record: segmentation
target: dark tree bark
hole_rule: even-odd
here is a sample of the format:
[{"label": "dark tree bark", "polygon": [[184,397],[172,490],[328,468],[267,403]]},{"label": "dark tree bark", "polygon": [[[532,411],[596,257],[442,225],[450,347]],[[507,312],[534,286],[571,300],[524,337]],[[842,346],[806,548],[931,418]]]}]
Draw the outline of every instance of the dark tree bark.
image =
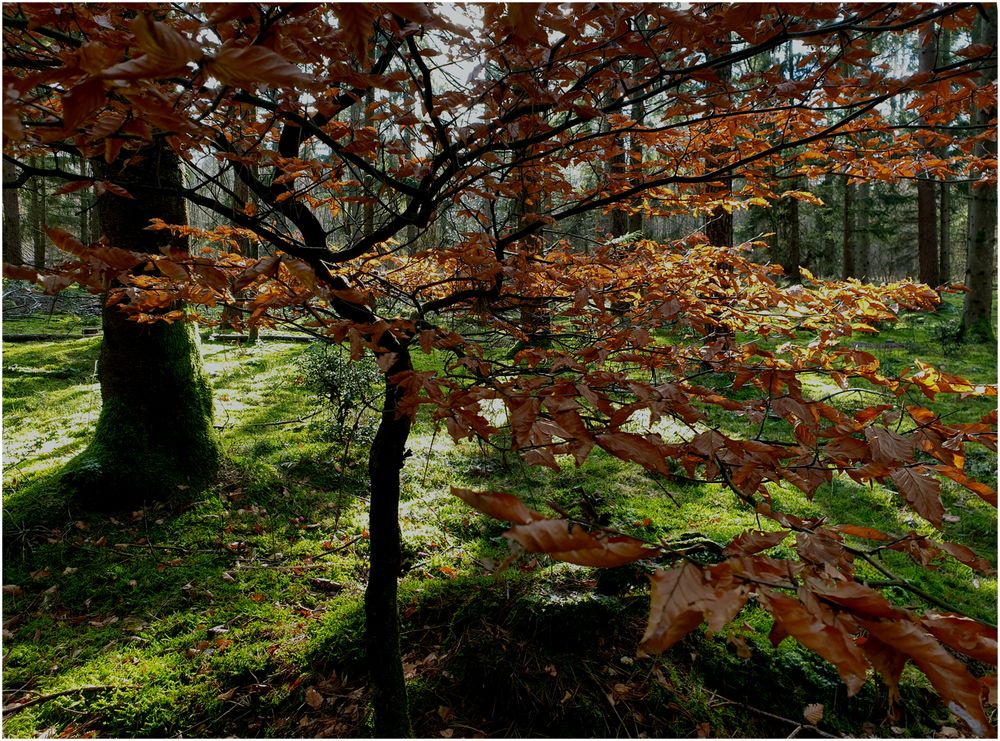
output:
[{"label": "dark tree bark", "polygon": [[872,279],[871,228],[871,183],[866,180],[860,183],[857,188],[857,195],[855,212],[858,218],[855,223],[856,263],[856,271],[859,278],[868,282]]},{"label": "dark tree bark", "polygon": [[939,264],[939,279],[941,283],[949,283],[951,279],[951,207],[951,197],[949,183],[943,180],[940,184],[940,223],[938,248]]},{"label": "dark tree bark", "polygon": [[[917,180],[918,213],[917,217],[918,239],[918,279],[933,288],[940,284],[939,263],[937,238],[936,187],[935,182],[929,178],[921,177]],[[919,57],[919,72],[932,72],[935,66],[937,51],[936,34],[928,33],[924,38]]]},{"label": "dark tree bark", "polygon": [[[951,192],[948,180],[946,178],[940,182],[939,205],[939,232],[938,236],[939,280],[943,283],[950,283],[952,278],[951,209]],[[951,61],[951,34],[947,29],[941,28],[938,33],[937,62],[939,66],[947,64]],[[946,158],[948,154],[947,149],[941,149],[940,154],[941,158]]]},{"label": "dark tree bark", "polygon": [[777,228],[779,244],[781,244],[781,264],[786,277],[793,283],[800,283],[802,279],[801,270],[801,248],[799,202],[795,197],[785,197],[780,203]]},{"label": "dark tree bark", "polygon": [[857,277],[854,208],[854,187],[850,181],[850,177],[845,175],[843,180],[844,198],[843,196],[842,229],[843,244],[842,255],[842,279],[848,279]]},{"label": "dark tree bark", "polygon": [[[21,230],[20,207],[18,189],[13,187],[3,189],[3,262],[13,265],[21,265],[23,261],[21,242]],[[13,182],[17,176],[16,166],[4,160],[2,173],[4,182]]]},{"label": "dark tree bark", "polygon": [[399,523],[400,475],[407,455],[406,444],[412,422],[408,416],[398,414],[398,405],[405,391],[388,379],[396,374],[413,369],[408,351],[404,348],[398,351],[393,364],[385,374],[385,393],[380,424],[370,450],[369,465],[371,496],[369,511],[370,564],[369,577],[365,595],[367,659],[371,680],[375,738],[404,738],[412,735],[400,648],[398,602],[398,581],[401,569],[401,539]]},{"label": "dark tree bark", "polygon": [[[633,166],[641,163],[643,159],[643,150],[636,132],[630,133],[628,155],[630,162]],[[628,233],[642,232],[643,224],[643,215],[641,211],[637,211],[629,215],[627,227]],[[632,105],[631,116],[637,125],[643,124],[645,117],[645,103],[640,100]],[[645,28],[645,18],[640,16],[635,19],[637,27],[641,29]],[[638,60],[633,60],[632,73],[637,77],[640,71]]]},{"label": "dark tree bark", "polygon": [[[188,487],[204,484],[216,470],[219,454],[212,423],[212,397],[202,365],[194,326],[183,322],[140,324],[129,320],[117,305],[102,311],[103,338],[98,369],[103,404],[93,438],[87,449],[67,465],[63,479],[81,503],[95,509],[134,508],[149,500],[163,500]],[[156,254],[166,245],[187,249],[186,239],[171,236],[168,231],[146,231],[150,219],[158,217],[171,224],[186,224],[185,202],[176,195],[146,194],[130,201],[106,192],[97,199],[97,212],[104,233],[113,245]],[[128,189],[152,185],[179,191],[182,184],[179,158],[161,139],[139,151],[143,161],[129,165],[94,163],[100,177]]]},{"label": "dark tree bark", "polygon": [[[29,195],[29,218],[31,225],[32,249],[32,264],[37,268],[44,268],[46,264],[46,248],[44,228],[47,224],[46,205],[46,189],[44,179],[33,176],[30,180]],[[31,165],[37,166],[37,158],[31,158]]]},{"label": "dark tree bark", "polygon": [[[991,341],[995,339],[992,317],[992,308],[997,218],[997,184],[982,184],[972,189],[969,207],[969,231],[966,279],[965,283],[969,290],[965,295],[965,302],[961,329],[963,337],[979,341]],[[978,43],[995,44],[997,37],[997,5],[982,5],[973,40]],[[996,158],[998,145],[995,140],[985,139],[976,144],[976,153],[982,156]],[[975,123],[987,128],[991,119],[996,113],[995,103],[988,108],[981,108],[974,111]],[[983,86],[996,79],[996,65],[985,70],[982,79]]]}]

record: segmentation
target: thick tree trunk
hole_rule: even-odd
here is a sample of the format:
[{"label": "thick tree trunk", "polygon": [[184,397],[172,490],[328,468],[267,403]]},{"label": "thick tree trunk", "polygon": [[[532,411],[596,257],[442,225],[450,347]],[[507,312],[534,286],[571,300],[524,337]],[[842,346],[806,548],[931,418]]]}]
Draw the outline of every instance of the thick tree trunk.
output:
[{"label": "thick tree trunk", "polygon": [[[995,339],[992,316],[992,307],[997,217],[997,184],[983,185],[972,188],[969,210],[969,234],[966,279],[965,283],[969,290],[966,294],[961,328],[963,337],[979,341],[991,341]],[[997,6],[983,5],[974,36],[974,42],[987,44],[994,43],[997,37]],[[997,145],[995,140],[984,140],[977,144],[975,154],[996,159]],[[975,123],[987,128],[996,111],[995,105],[975,111]],[[982,81],[983,86],[996,79],[996,66],[984,70]]]},{"label": "thick tree trunk", "polygon": [[396,414],[404,390],[389,380],[395,374],[413,369],[409,354],[404,348],[398,352],[394,363],[385,374],[385,393],[380,424],[370,450],[369,471],[371,491],[369,532],[370,542],[370,570],[365,596],[366,626],[366,650],[371,682],[375,738],[404,738],[412,735],[401,655],[397,595],[401,566],[401,539],[399,525],[400,475],[407,454],[406,444],[411,424],[410,417]]},{"label": "thick tree trunk", "polygon": [[[212,401],[193,326],[183,322],[139,324],[130,320],[116,305],[102,311],[103,340],[98,367],[103,406],[89,447],[67,466],[63,477],[82,504],[99,509],[133,508],[148,500],[165,499],[184,489],[205,483],[216,470],[219,454],[212,423]],[[186,250],[186,239],[171,236],[168,231],[146,231],[150,219],[157,217],[171,224],[186,224],[185,202],[176,196],[144,194],[131,201],[106,193],[97,199],[97,210],[103,231],[113,245],[156,254],[166,244]],[[143,162],[124,167],[119,161],[99,175],[127,189],[159,184],[174,191],[182,185],[179,158],[161,140],[142,149]]]},{"label": "thick tree trunk", "polygon": [[845,174],[843,182],[844,191],[842,219],[842,236],[843,240],[842,259],[842,279],[857,278],[855,233],[854,222],[854,187],[850,181],[850,177]]},{"label": "thick tree trunk", "polygon": [[[18,189],[13,187],[3,189],[3,262],[13,265],[21,265],[23,261],[21,242],[21,231],[20,208]],[[17,171],[15,165],[4,160],[2,173],[4,182],[12,182],[16,179]]]}]

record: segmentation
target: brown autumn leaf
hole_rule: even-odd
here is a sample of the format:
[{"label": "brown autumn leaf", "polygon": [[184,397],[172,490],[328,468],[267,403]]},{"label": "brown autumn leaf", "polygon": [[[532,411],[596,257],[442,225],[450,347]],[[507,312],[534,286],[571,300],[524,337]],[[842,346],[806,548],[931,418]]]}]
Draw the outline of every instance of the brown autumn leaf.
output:
[{"label": "brown autumn leaf", "polygon": [[899,468],[893,471],[891,476],[897,487],[915,511],[937,527],[941,528],[944,511],[940,496],[940,481],[925,473],[929,470],[923,466],[918,466],[914,468]]},{"label": "brown autumn leaf", "polygon": [[324,698],[314,687],[308,687],[305,692],[305,701],[313,710],[317,710],[324,704]]},{"label": "brown autumn leaf", "polygon": [[912,438],[907,438],[891,430],[881,427],[867,427],[864,432],[871,449],[874,462],[888,465],[913,462],[915,443]]},{"label": "brown autumn leaf", "polygon": [[846,524],[832,526],[832,529],[838,532],[860,538],[882,541],[888,541],[892,539],[890,536],[883,532],[869,527]]},{"label": "brown autumn leaf", "polygon": [[46,234],[52,242],[58,249],[78,257],[85,257],[88,253],[88,248],[73,235],[64,230],[52,227],[42,227]]},{"label": "brown autumn leaf", "polygon": [[645,633],[640,643],[640,652],[649,655],[663,652],[697,627],[703,620],[707,622],[710,632],[717,632],[735,617],[745,604],[749,593],[749,587],[734,580],[728,564],[721,564],[709,571],[688,561],[681,566],[666,570],[659,570],[651,577],[651,597],[650,612]]},{"label": "brown autumn leaf", "polygon": [[638,463],[647,469],[668,476],[670,472],[666,462],[666,451],[661,440],[655,437],[647,437],[634,433],[613,431],[600,433],[595,436],[596,441],[599,446],[616,457]]},{"label": "brown autumn leaf", "polygon": [[542,519],[513,527],[503,534],[508,540],[518,543],[526,552],[547,554],[553,559],[585,566],[609,568],[624,565],[655,554],[659,552],[647,546],[641,541],[625,536],[608,536],[602,533],[592,535],[581,526],[562,519]]},{"label": "brown autumn leaf", "polygon": [[822,720],[824,716],[824,705],[820,703],[812,703],[807,705],[803,710],[803,717],[810,725],[818,725]]},{"label": "brown autumn leaf", "polygon": [[889,621],[870,621],[861,619],[860,623],[878,639],[912,660],[928,678],[950,710],[965,721],[976,735],[984,737],[994,737],[995,732],[983,709],[980,684],[968,671],[964,665],[944,648],[932,635],[913,623],[899,620]]},{"label": "brown autumn leaf", "polygon": [[953,466],[941,464],[933,466],[935,470],[977,494],[982,499],[995,507],[998,503],[997,492],[991,487],[986,484],[975,480],[966,475],[963,471]]},{"label": "brown autumn leaf", "polygon": [[[62,108],[63,128],[67,131],[73,131],[80,127],[89,117],[106,103],[106,94],[103,80],[99,78],[89,78],[71,88],[62,96]],[[89,185],[89,180],[83,182]]]},{"label": "brown autumn leaf", "polygon": [[262,46],[251,46],[239,47],[225,45],[212,59],[207,59],[204,65],[206,70],[223,84],[238,87],[250,87],[261,84],[277,87],[307,87],[313,84],[314,78],[307,74],[272,50]]},{"label": "brown autumn leaf", "polygon": [[341,2],[333,4],[332,9],[336,16],[348,48],[362,64],[366,63],[368,55],[369,42],[375,20],[378,16],[378,11],[372,3],[357,3]]},{"label": "brown autumn leaf", "polygon": [[188,62],[195,60],[202,56],[202,51],[199,45],[179,32],[170,25],[154,20],[146,13],[141,13],[136,16],[131,25],[131,29],[136,38],[138,46],[148,57],[151,64],[158,69],[170,70],[183,68]]},{"label": "brown autumn leaf", "polygon": [[470,506],[494,518],[524,525],[536,520],[544,519],[542,515],[530,509],[515,496],[499,492],[477,492],[452,486],[451,494],[461,499]]},{"label": "brown autumn leaf", "polygon": [[775,546],[787,537],[789,530],[765,531],[747,530],[737,536],[723,551],[723,556],[742,555],[751,555]]},{"label": "brown autumn leaf", "polygon": [[945,541],[936,544],[943,550],[950,554],[953,558],[975,570],[985,574],[994,572],[992,565],[989,561],[977,555],[972,549],[960,544]]},{"label": "brown autumn leaf", "polygon": [[996,665],[998,649],[997,629],[961,615],[941,613],[930,613],[922,619],[923,625],[939,640],[951,648],[965,655],[987,664]]},{"label": "brown autumn leaf", "polygon": [[799,643],[821,656],[834,665],[848,689],[848,695],[855,695],[866,681],[868,665],[861,650],[855,643],[850,632],[831,611],[822,612],[818,615],[811,611],[801,602],[771,589],[763,588],[759,595],[762,605],[775,617],[775,628],[780,628],[778,632],[772,631],[772,643],[780,642],[781,637],[788,635],[796,639]]}]

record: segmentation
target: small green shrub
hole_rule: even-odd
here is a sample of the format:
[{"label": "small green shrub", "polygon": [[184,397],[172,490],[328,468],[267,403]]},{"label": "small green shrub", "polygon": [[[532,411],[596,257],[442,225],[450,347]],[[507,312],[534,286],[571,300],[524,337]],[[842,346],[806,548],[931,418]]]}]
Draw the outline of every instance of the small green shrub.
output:
[{"label": "small green shrub", "polygon": [[355,441],[369,440],[375,434],[381,375],[376,364],[369,358],[353,361],[342,347],[321,342],[311,344],[296,360],[297,377],[296,381],[312,392],[318,401],[329,406],[329,421],[325,431],[329,439],[349,444]]}]

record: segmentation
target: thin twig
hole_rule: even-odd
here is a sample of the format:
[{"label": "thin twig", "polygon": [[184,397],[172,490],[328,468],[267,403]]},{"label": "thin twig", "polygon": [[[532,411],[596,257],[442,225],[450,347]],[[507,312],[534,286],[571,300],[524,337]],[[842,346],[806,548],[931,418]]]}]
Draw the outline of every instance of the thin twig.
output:
[{"label": "thin twig", "polygon": [[781,716],[756,708],[745,703],[739,703],[732,701],[734,705],[740,706],[750,711],[766,717],[786,723],[798,727],[791,737],[801,730],[808,730],[817,734],[825,738],[841,738],[838,736],[825,732],[813,725],[799,723],[798,721]]},{"label": "thin twig", "polygon": [[33,705],[43,703],[56,698],[79,692],[88,692],[112,689],[117,689],[134,688],[130,685],[108,685],[86,685],[46,694],[41,694],[37,696],[20,703],[13,703],[2,707],[2,711],[4,715],[12,714]]}]

